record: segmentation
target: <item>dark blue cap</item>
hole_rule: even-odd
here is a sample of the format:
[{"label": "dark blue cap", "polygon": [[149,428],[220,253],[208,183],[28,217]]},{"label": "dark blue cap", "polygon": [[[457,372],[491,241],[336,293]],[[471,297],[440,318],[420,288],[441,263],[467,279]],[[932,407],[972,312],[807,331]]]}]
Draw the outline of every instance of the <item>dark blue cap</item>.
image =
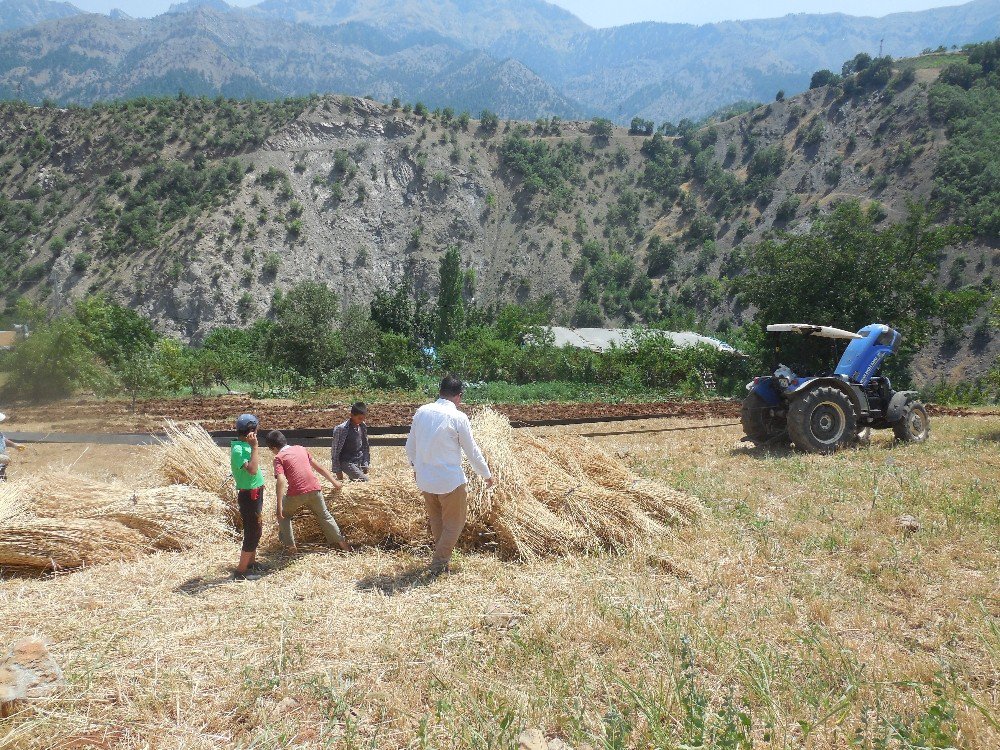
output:
[{"label": "dark blue cap", "polygon": [[259,420],[255,415],[249,414],[242,414],[236,421],[236,432],[242,434],[248,433],[258,428],[259,424]]}]

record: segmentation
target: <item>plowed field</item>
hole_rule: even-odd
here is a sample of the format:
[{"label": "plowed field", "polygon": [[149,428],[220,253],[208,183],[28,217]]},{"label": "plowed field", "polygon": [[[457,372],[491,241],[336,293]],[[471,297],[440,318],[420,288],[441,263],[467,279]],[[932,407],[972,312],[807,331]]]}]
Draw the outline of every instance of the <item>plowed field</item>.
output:
[{"label": "plowed field", "polygon": [[[258,415],[265,428],[288,429],[330,428],[348,417],[349,404],[304,405],[289,401],[261,400],[232,396],[200,399],[167,399],[139,401],[133,414],[130,402],[82,400],[12,410],[6,426],[11,430],[35,430],[107,432],[148,432],[160,429],[164,419],[199,422],[209,430],[230,430],[235,417],[246,411]],[[580,419],[610,419],[644,416],[702,418],[739,417],[739,403],[730,401],[707,402],[607,403],[538,404],[528,405],[497,405],[497,409],[516,422]],[[369,405],[369,425],[375,427],[407,426],[419,404],[410,403],[373,404]]]},{"label": "plowed field", "polygon": [[[244,412],[258,414],[265,429],[327,429],[347,418],[349,407],[347,403],[302,404],[286,400],[258,400],[237,396],[222,396],[200,399],[158,399],[139,401],[133,414],[129,401],[99,401],[88,399],[61,402],[44,406],[11,409],[5,428],[11,431],[107,432],[154,432],[160,430],[165,419],[199,422],[208,430],[230,430],[235,417]],[[595,420],[646,417],[678,417],[698,419],[739,419],[740,402],[719,400],[701,402],[674,401],[631,403],[558,403],[519,405],[493,405],[514,422],[540,422],[581,419]],[[371,403],[368,422],[371,427],[393,427],[408,426],[419,403]],[[974,410],[966,408],[930,406],[930,414],[938,416],[998,416],[999,410]],[[475,409],[475,405],[462,407],[466,410]]]}]

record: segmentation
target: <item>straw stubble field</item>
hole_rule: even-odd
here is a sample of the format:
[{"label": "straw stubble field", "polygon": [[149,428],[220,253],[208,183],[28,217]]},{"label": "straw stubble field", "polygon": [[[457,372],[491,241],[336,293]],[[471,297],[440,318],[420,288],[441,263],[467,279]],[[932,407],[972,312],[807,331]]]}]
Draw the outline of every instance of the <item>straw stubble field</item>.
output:
[{"label": "straw stubble field", "polygon": [[[60,696],[23,708],[0,724],[0,747],[370,747],[514,747],[519,730],[531,725],[576,747],[997,747],[1000,743],[1000,505],[1000,419],[938,419],[927,445],[898,447],[879,434],[870,447],[829,457],[756,453],[738,445],[739,428],[702,429],[709,423],[673,420],[555,430],[547,434],[606,433],[592,439],[643,473],[698,496],[708,510],[694,524],[665,531],[658,540],[621,555],[602,552],[517,563],[479,552],[461,556],[456,575],[431,581],[419,576],[420,550],[368,550],[347,556],[316,549],[290,560],[272,556],[275,571],[251,585],[226,580],[237,549],[231,542],[98,566],[48,579],[10,578],[0,582],[0,645],[34,632],[46,635],[68,681]],[[120,465],[126,455],[133,482],[152,467],[152,457],[134,449],[94,448],[90,465]],[[401,467],[400,449],[376,449],[376,465]],[[899,525],[901,515],[914,516],[920,529],[910,533]],[[45,464],[41,448],[29,461]],[[86,455],[75,469],[88,472]]]}]

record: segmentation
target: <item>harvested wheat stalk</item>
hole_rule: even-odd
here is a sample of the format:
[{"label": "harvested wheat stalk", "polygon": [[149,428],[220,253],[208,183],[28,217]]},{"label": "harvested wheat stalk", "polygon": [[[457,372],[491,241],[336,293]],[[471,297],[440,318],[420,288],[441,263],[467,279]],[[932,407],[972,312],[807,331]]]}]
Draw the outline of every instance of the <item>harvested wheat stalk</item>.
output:
[{"label": "harvested wheat stalk", "polygon": [[96,517],[114,520],[126,527],[140,532],[157,550],[184,550],[200,544],[233,536],[233,527],[227,520],[222,500],[215,494],[183,485],[174,485],[137,491],[101,509]]},{"label": "harvested wheat stalk", "polygon": [[241,523],[236,500],[236,491],[229,464],[229,457],[225,450],[217,446],[204,428],[197,424],[182,425],[168,420],[165,425],[167,439],[163,444],[160,456],[160,473],[168,483],[185,485],[216,494],[224,503],[231,523],[239,529]]},{"label": "harvested wheat stalk", "polygon": [[[0,489],[0,566],[41,569],[78,567],[116,560],[131,560],[157,549],[177,550],[232,536],[232,527],[226,520],[223,502],[217,495],[181,485],[132,491],[120,485],[96,481],[63,472],[37,474],[29,481],[5,484]],[[71,518],[65,517],[68,510],[75,515]]]},{"label": "harvested wheat stalk", "polygon": [[4,528],[6,524],[25,514],[24,504],[20,500],[12,483],[8,482],[0,483],[0,531]]},{"label": "harvested wheat stalk", "polygon": [[121,560],[132,560],[151,550],[150,541],[138,531],[126,527],[115,521],[77,518],[39,518],[27,516],[5,524],[0,535],[0,566],[31,569],[71,568]]},{"label": "harvested wheat stalk", "polygon": [[701,509],[699,501],[690,495],[637,476],[617,459],[586,439],[561,434],[558,439],[545,439],[522,430],[513,444],[513,453],[530,482],[530,488],[535,498],[582,531],[587,548],[597,546],[620,550],[634,545],[639,539],[664,533],[664,524],[675,525],[697,515]]},{"label": "harvested wheat stalk", "polygon": [[691,495],[638,476],[625,467],[620,460],[584,438],[570,435],[560,435],[558,442],[536,439],[535,448],[544,452],[558,465],[576,470],[596,484],[611,490],[629,493],[641,508],[658,520],[669,523],[675,523],[698,516],[702,511],[701,503]]},{"label": "harvested wheat stalk", "polygon": [[[374,477],[370,482],[345,483],[342,490],[325,489],[324,498],[327,506],[345,536],[354,544],[378,545],[382,544],[403,545],[424,542],[429,538],[423,504],[419,491],[411,479],[403,479],[393,476]],[[312,514],[302,510],[291,520],[296,540],[309,543],[324,542],[324,536]]]},{"label": "harvested wheat stalk", "polygon": [[91,509],[107,505],[110,499],[128,491],[111,483],[103,482],[80,476],[64,470],[52,470],[37,473],[28,479],[16,482],[17,494],[23,504],[33,515],[58,517],[70,509],[75,513],[85,513]]}]

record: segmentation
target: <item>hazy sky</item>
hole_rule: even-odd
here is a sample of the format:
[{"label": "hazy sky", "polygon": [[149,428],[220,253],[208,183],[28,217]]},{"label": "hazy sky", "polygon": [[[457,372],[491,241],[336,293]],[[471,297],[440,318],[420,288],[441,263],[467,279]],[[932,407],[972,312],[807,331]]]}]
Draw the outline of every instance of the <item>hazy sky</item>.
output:
[{"label": "hazy sky", "polygon": [[[840,12],[853,15],[882,16],[890,13],[961,4],[968,0],[759,0],[751,5],[744,0],[619,0],[612,2],[605,0],[554,0],[556,4],[571,11],[592,26],[604,27],[643,21],[702,23],[724,20],[777,17],[792,13],[821,13]],[[133,16],[151,16],[164,12],[174,0],[68,0],[75,5],[87,11],[105,13],[116,6]],[[230,4],[245,6],[254,4],[260,0],[229,0]]]},{"label": "hazy sky", "polygon": [[725,20],[780,17],[792,13],[828,13],[837,12],[861,16],[883,16],[891,13],[962,4],[968,0],[759,0],[753,4],[742,0],[619,0],[613,3],[606,0],[552,0],[556,4],[569,10],[592,26],[607,27],[642,21],[680,22],[697,24]]}]

